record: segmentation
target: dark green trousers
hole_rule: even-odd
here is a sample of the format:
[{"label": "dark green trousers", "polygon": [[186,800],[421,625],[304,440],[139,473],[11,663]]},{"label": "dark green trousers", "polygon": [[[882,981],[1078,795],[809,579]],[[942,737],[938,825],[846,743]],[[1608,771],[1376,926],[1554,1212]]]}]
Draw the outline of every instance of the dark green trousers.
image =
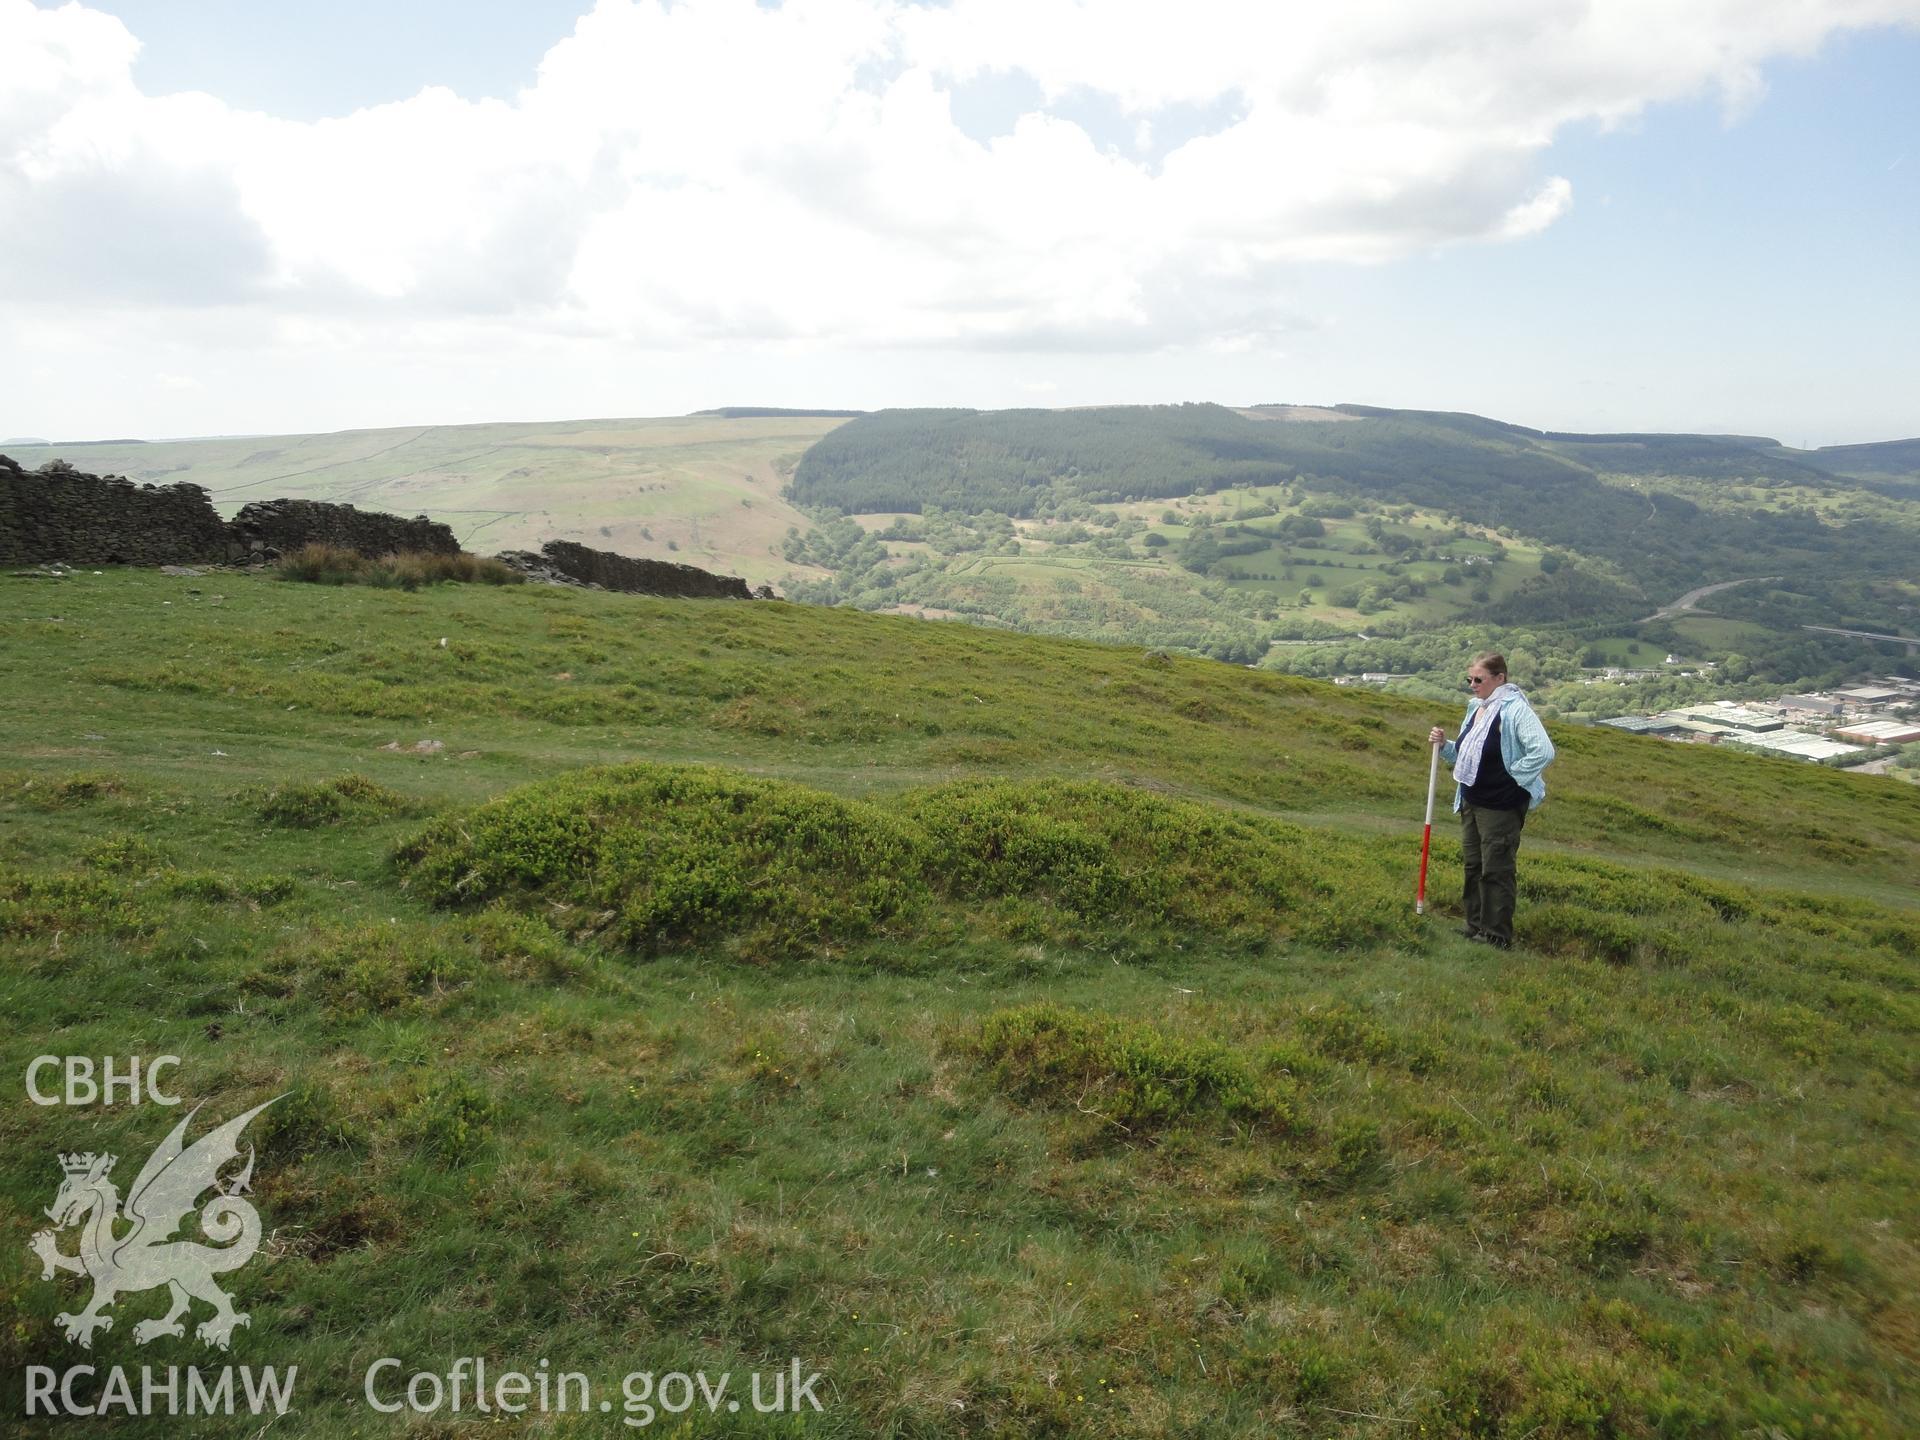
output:
[{"label": "dark green trousers", "polygon": [[1506,946],[1513,941],[1513,915],[1516,898],[1516,858],[1527,811],[1478,808],[1464,802],[1460,813],[1462,853],[1465,871],[1463,900],[1467,929]]}]

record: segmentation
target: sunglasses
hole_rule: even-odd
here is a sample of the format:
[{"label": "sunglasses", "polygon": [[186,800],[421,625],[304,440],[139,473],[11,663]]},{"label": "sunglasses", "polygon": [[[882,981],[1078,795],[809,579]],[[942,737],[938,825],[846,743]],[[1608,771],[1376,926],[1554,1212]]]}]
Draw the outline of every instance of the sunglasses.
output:
[{"label": "sunglasses", "polygon": [[1483,683],[1488,683],[1494,678],[1491,676],[1482,676],[1478,677],[1471,675],[1465,676],[1466,684],[1473,685],[1477,685]]}]

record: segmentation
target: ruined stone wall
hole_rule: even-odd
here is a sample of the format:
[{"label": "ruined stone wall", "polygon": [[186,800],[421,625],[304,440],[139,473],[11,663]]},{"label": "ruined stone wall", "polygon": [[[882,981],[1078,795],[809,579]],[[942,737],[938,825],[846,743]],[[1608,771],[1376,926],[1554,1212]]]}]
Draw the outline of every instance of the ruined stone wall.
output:
[{"label": "ruined stone wall", "polygon": [[745,581],[735,576],[720,576],[690,565],[637,558],[589,548],[571,541],[547,541],[540,554],[548,566],[585,583],[596,584],[608,590],[666,596],[753,599]]},{"label": "ruined stone wall", "polygon": [[[280,499],[246,505],[230,522],[222,523],[203,488],[185,483],[159,487],[75,471],[31,472],[0,454],[0,564],[183,564],[267,558],[311,542],[331,543],[372,557],[409,550],[453,554],[461,549],[450,527],[422,516],[411,519],[316,501]],[[539,555],[514,551],[498,557],[527,574],[631,593],[696,598],[754,598],[745,582],[688,565],[625,556],[566,541],[550,541]]]},{"label": "ruined stone wall", "polygon": [[217,561],[227,558],[227,530],[202,487],[184,483],[164,486],[138,485],[121,477],[100,477],[73,470],[49,475],[27,471],[9,457],[0,454],[0,564],[40,563],[154,565]]},{"label": "ruined stone wall", "polygon": [[221,562],[294,549],[317,540],[377,556],[402,550],[455,554],[460,548],[450,528],[421,516],[411,519],[321,502],[282,499],[249,504],[230,523],[221,521],[204,489],[190,484],[138,485],[121,477],[100,477],[76,470],[28,471],[11,458],[0,454],[0,564],[44,563],[152,565]]},{"label": "ruined stone wall", "polygon": [[383,513],[359,511],[352,506],[296,499],[278,499],[248,504],[239,511],[229,526],[233,537],[244,551],[256,541],[283,553],[308,543],[325,542],[371,556],[412,551],[455,554],[461,549],[450,527],[421,516],[408,519]]}]

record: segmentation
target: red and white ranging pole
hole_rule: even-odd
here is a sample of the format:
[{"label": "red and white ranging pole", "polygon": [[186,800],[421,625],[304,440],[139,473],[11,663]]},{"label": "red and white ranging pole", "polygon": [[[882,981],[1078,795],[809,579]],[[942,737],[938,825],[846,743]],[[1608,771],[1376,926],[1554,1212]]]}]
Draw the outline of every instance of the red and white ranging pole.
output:
[{"label": "red and white ranging pole", "polygon": [[1424,914],[1424,904],[1432,828],[1435,792],[1441,744],[1434,742],[1431,746],[1430,767],[1416,904],[1416,914]]}]

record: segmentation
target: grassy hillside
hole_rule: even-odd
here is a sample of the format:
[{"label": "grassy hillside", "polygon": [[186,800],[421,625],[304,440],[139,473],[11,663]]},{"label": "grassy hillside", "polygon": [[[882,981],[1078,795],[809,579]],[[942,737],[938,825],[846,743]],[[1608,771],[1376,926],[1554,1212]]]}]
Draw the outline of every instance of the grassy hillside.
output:
[{"label": "grassy hillside", "polygon": [[[375,1358],[442,1375],[457,1355],[586,1373],[612,1412],[547,1419],[555,1433],[614,1433],[628,1371],[771,1372],[795,1359],[826,1377],[805,1425],[696,1408],[692,1433],[1428,1436],[1908,1435],[1916,1422],[1915,1038],[1920,1029],[1920,791],[1894,783],[1567,727],[1522,863],[1521,948],[1501,955],[1453,937],[1451,835],[1437,841],[1438,914],[1410,913],[1427,726],[1447,709],[1155,653],[779,604],[670,602],[540,588],[328,589],[246,577],[116,573],[10,584],[0,641],[37,684],[0,694],[0,950],[10,1015],[0,1066],[18,1077],[34,1055],[181,1055],[171,1086],[216,1122],[284,1093],[256,1124],[255,1196],[271,1240],[230,1283],[251,1318],[226,1361],[301,1368],[290,1433],[320,1437],[492,1431],[497,1414],[375,1415],[361,1384]],[[111,1150],[131,1173],[179,1112],[36,1108],[17,1095],[0,1113],[0,1362],[16,1417],[26,1365],[223,1363],[192,1340],[134,1341],[159,1297],[130,1294],[86,1355],[55,1324],[85,1296],[79,1279],[45,1280],[27,1247],[60,1180],[56,1150]],[[181,1434],[161,1419],[118,1422],[117,1434]]]},{"label": "grassy hillside", "polygon": [[424,513],[451,526],[466,548],[486,553],[564,538],[634,556],[680,560],[762,583],[787,571],[776,550],[789,525],[808,523],[780,494],[799,455],[842,418],[788,414],[419,427],[323,434],[73,446],[10,446],[7,451],[29,468],[60,457],[91,473],[119,473],[145,483],[189,482],[208,488],[220,513],[229,515],[247,502],[285,496],[347,503],[402,514]]}]

